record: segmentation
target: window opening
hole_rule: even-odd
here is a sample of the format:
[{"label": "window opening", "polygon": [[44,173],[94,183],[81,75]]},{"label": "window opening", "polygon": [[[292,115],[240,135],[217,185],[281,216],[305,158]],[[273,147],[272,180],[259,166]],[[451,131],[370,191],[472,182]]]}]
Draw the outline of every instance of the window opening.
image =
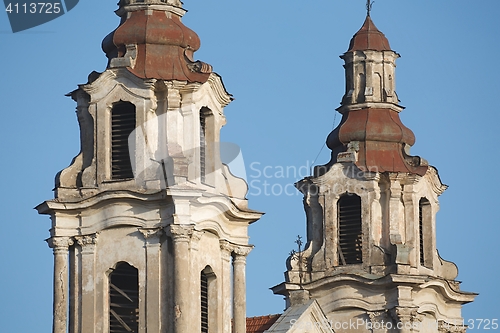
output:
[{"label": "window opening", "polygon": [[121,333],[138,332],[139,314],[139,297],[138,274],[138,270],[127,263],[123,262],[118,264],[109,277],[109,333]]},{"label": "window opening", "polygon": [[339,263],[344,265],[349,264],[357,264],[362,263],[362,230],[361,207],[361,199],[358,195],[348,194],[350,195],[345,195],[340,198],[337,205],[338,211],[338,241]]},{"label": "window opening", "polygon": [[121,101],[115,104],[114,103],[111,113],[111,178],[114,180],[134,178],[129,151],[128,138],[136,126],[136,110],[134,104]]}]

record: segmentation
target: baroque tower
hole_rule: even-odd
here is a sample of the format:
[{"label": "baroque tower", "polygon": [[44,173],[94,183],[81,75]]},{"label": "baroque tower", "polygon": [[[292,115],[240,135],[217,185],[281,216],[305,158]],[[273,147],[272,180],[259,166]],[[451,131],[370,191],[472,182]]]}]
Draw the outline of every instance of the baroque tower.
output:
[{"label": "baroque tower", "polygon": [[351,40],[348,51],[341,56],[344,61],[346,89],[338,111],[343,116],[340,124],[328,135],[327,144],[333,154],[328,165],[315,167],[314,175],[297,182],[296,187],[303,193],[307,222],[307,243],[304,251],[288,258],[285,282],[272,288],[274,293],[285,295],[287,310],[268,332],[313,332],[412,332],[466,332],[461,315],[461,305],[472,302],[476,294],[461,291],[457,280],[458,270],[455,264],[441,258],[436,248],[436,214],[439,208],[438,198],[447,188],[440,180],[437,170],[420,157],[410,155],[409,150],[416,140],[413,132],[402,124],[399,114],[404,108],[400,105],[395,86],[395,62],[399,55],[391,49],[388,40],[376,27],[368,14],[362,27]]},{"label": "baroque tower", "polygon": [[107,69],[103,73],[91,72],[88,82],[69,94],[77,103],[77,116],[80,128],[81,151],[66,168],[56,175],[55,198],[38,205],[37,212],[51,216],[52,225],[48,242],[54,253],[54,333],[88,333],[145,332],[206,333],[230,332],[245,333],[245,260],[252,247],[248,242],[248,226],[263,214],[248,209],[246,197],[247,185],[244,180],[235,177],[221,161],[220,131],[225,122],[224,109],[233,99],[209,64],[194,60],[193,54],[201,45],[196,33],[184,26],[181,19],[185,13],[180,0],[121,0],[116,14],[121,18],[120,25],[103,40],[102,47],[108,59]]}]

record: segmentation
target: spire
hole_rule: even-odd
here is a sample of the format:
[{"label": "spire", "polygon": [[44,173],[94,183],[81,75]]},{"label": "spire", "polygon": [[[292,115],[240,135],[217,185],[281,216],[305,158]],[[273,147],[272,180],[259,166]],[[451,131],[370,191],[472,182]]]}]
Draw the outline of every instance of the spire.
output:
[{"label": "spire", "polygon": [[343,116],[341,123],[328,137],[327,144],[332,151],[332,159],[328,165],[330,166],[337,162],[353,161],[361,169],[366,171],[389,172],[402,172],[422,175],[426,173],[428,167],[425,160],[409,155],[409,149],[415,142],[415,137],[412,131],[402,124],[398,113],[405,108],[399,105],[399,100],[395,90],[395,61],[400,55],[391,50],[389,42],[383,33],[378,30],[370,16],[371,3],[367,1],[367,16],[361,29],[351,39],[348,51],[340,57],[345,61],[346,79],[346,92],[342,99],[341,106],[337,109]]},{"label": "spire", "polygon": [[367,16],[369,17],[371,12],[374,1],[368,0],[367,1],[366,7],[367,11]]},{"label": "spire", "polygon": [[169,0],[162,2],[151,0],[145,0],[140,3],[134,0],[121,0],[116,14],[121,17],[120,26],[103,39],[102,48],[109,60],[107,68],[124,67],[140,78],[151,79],[175,80],[205,83],[213,69],[210,65],[193,59],[193,54],[200,48],[200,40],[197,34],[185,26],[181,20],[186,11],[182,7],[182,2],[178,0]]}]

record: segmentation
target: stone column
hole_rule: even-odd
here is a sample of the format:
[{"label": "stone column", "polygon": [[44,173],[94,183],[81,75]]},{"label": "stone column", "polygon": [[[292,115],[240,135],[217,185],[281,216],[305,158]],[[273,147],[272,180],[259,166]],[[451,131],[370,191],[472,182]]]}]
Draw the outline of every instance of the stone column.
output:
[{"label": "stone column", "polygon": [[161,283],[160,274],[160,237],[163,231],[160,229],[138,229],[144,236],[146,244],[146,282],[147,280],[146,289],[146,322],[144,325],[148,332],[160,332],[160,315],[161,311],[160,306],[160,299],[161,291],[160,287]]},{"label": "stone column", "polygon": [[[102,323],[103,317],[104,309],[96,309],[96,301],[95,297],[96,293],[95,268],[95,247],[97,243],[97,234],[93,234],[74,237],[81,248],[81,270],[82,274],[81,279],[81,307],[79,312],[81,317],[79,321],[81,327],[79,332],[84,333],[94,333],[99,319]],[[96,318],[96,313],[99,313],[100,318]]]},{"label": "stone column", "polygon": [[190,303],[189,295],[191,294],[190,290],[189,269],[189,244],[193,230],[193,225],[169,225],[166,229],[173,241],[174,255],[174,333],[184,333],[189,332],[190,323],[194,319],[189,317],[189,309]]},{"label": "stone column", "polygon": [[234,287],[233,296],[234,329],[234,333],[246,333],[246,279],[245,275],[246,261],[246,257],[252,248],[250,247],[237,246],[233,252],[233,289]]},{"label": "stone column", "polygon": [[67,329],[67,315],[68,297],[69,293],[68,288],[68,254],[69,246],[73,245],[73,240],[69,237],[53,237],[47,240],[49,246],[53,249],[54,257],[54,286],[53,309],[53,333],[66,333]]}]

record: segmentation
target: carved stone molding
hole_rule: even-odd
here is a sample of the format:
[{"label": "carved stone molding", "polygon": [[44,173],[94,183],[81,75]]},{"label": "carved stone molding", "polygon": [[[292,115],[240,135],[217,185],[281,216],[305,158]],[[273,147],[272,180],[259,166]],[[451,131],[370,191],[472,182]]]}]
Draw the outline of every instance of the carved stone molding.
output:
[{"label": "carved stone molding", "polygon": [[182,99],[180,89],[181,89],[188,83],[184,81],[167,81],[169,82],[165,82],[167,86],[168,106],[168,110],[175,110],[180,109],[181,105],[181,101]]},{"label": "carved stone molding", "polygon": [[404,324],[410,324],[411,328],[417,326],[416,323],[421,321],[420,315],[417,313],[418,307],[395,307],[391,309],[390,309],[388,313],[395,323],[399,323],[400,322]]},{"label": "carved stone molding", "polygon": [[171,224],[166,227],[165,228],[166,233],[175,241],[173,242],[189,242],[193,234],[194,229],[194,225],[179,225]]},{"label": "carved stone molding", "polygon": [[95,234],[78,236],[75,236],[75,240],[77,241],[78,245],[80,245],[84,253],[93,253],[94,250],[97,243],[98,234],[96,232]]},{"label": "carved stone molding", "polygon": [[74,240],[70,237],[52,237],[46,240],[50,248],[51,248],[55,251],[53,252],[63,251],[67,251],[70,246],[74,244]]},{"label": "carved stone molding", "polygon": [[230,241],[224,240],[220,240],[219,242],[222,255],[222,259],[223,259],[226,261],[230,261],[231,255],[234,248],[234,245],[229,242]]},{"label": "carved stone molding", "polygon": [[[392,324],[394,320],[391,315],[387,310],[383,310],[381,311],[367,311],[367,313],[370,319],[371,325],[372,328],[376,330],[383,329],[389,326],[388,322]],[[393,326],[395,325],[390,325]]]},{"label": "carved stone molding", "polygon": [[204,233],[205,232],[194,230],[193,231],[191,238],[191,242],[190,244],[192,249],[197,251],[199,249],[198,244],[199,246],[199,242],[202,237]]},{"label": "carved stone molding", "polygon": [[148,244],[160,243],[159,242],[160,238],[164,231],[160,228],[150,228],[152,229],[146,228],[138,228],[139,231],[143,236],[147,243]]},{"label": "carved stone molding", "polygon": [[233,263],[242,262],[242,263],[246,262],[246,257],[250,252],[253,248],[253,246],[241,246],[235,245],[232,252],[233,256]]},{"label": "carved stone molding", "polygon": [[467,325],[456,325],[443,321],[438,321],[438,332],[441,333],[466,333],[467,327]]},{"label": "carved stone molding", "polygon": [[98,235],[96,232],[96,234],[77,236],[75,236],[76,242],[77,240],[78,245],[83,246],[81,247],[92,245],[96,245],[97,243],[97,239]]},{"label": "carved stone molding", "polygon": [[247,246],[241,246],[235,245],[233,249],[234,254],[240,256],[245,256],[245,257],[250,253],[254,246],[251,245]]}]

